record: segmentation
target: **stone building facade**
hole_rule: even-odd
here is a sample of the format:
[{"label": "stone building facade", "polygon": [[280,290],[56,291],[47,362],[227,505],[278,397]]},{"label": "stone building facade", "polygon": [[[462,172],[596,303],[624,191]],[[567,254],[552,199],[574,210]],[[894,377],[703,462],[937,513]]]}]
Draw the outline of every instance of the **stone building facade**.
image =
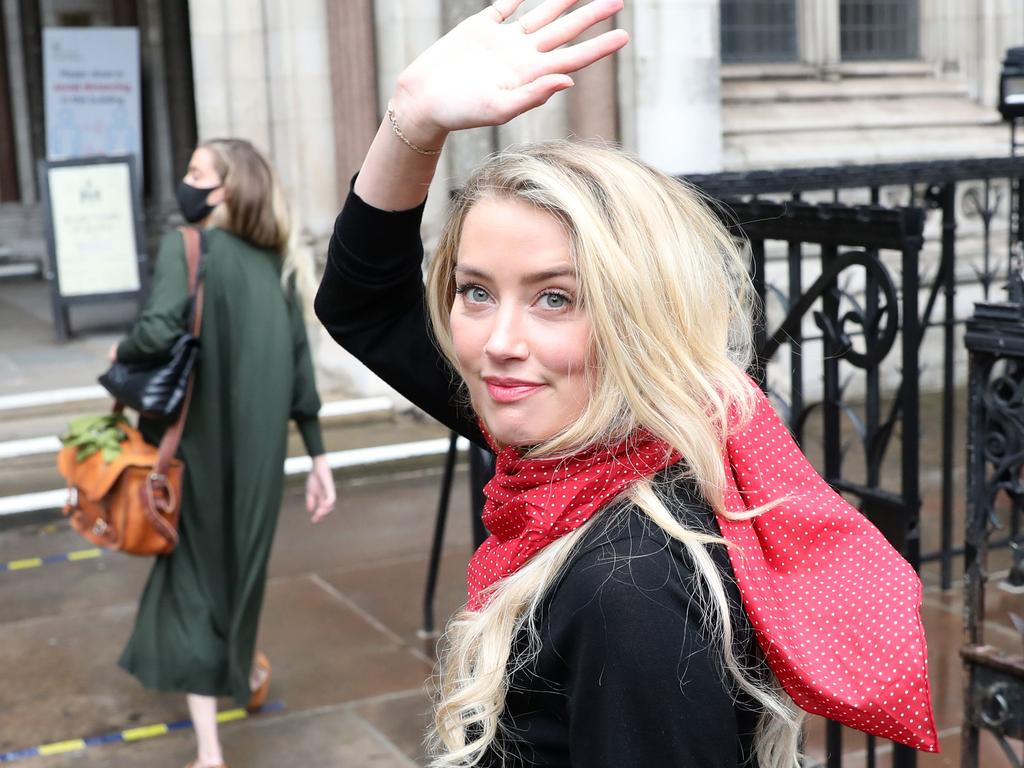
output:
[{"label": "stone building facade", "polygon": [[[909,153],[1006,153],[1006,140],[994,114],[1000,62],[1007,46],[1024,45],[1024,4],[1018,0],[628,0],[617,22],[631,32],[632,42],[615,58],[577,76],[577,86],[508,126],[456,135],[446,148],[428,216],[428,239],[441,215],[447,193],[484,154],[515,141],[568,135],[617,141],[670,174],[819,163],[822,157],[804,137],[831,130],[827,158],[841,162],[866,162],[882,157],[910,159]],[[174,218],[173,188],[197,139],[225,135],[248,137],[268,153],[279,170],[294,210],[300,240],[314,258],[323,252],[333,219],[379,120],[392,85],[404,65],[443,31],[487,4],[477,0],[0,0],[0,246],[16,256],[43,250],[34,164],[45,155],[42,106],[41,29],[61,25],[139,26],[141,33],[147,223],[150,246]],[[355,393],[371,392],[380,385],[325,343],[319,346],[323,383]],[[908,121],[894,124],[891,138],[864,140],[864,130],[884,129],[895,98],[903,99]],[[954,147],[941,131],[952,113],[959,120]],[[933,138],[904,145],[909,123]],[[876,106],[882,123],[870,124]]]}]

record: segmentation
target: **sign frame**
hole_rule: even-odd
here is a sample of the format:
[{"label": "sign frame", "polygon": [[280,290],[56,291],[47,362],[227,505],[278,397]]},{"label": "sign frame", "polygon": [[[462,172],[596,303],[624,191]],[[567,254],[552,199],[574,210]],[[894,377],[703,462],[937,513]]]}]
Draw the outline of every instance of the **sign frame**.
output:
[{"label": "sign frame", "polygon": [[[73,335],[68,311],[72,307],[93,304],[100,304],[114,300],[134,300],[140,310],[148,290],[149,279],[141,187],[139,181],[135,155],[118,155],[113,156],[97,156],[56,160],[40,159],[37,164],[38,181],[48,257],[48,268],[47,277],[51,284],[51,296],[56,337],[58,342],[64,343]],[[50,171],[56,168],[122,165],[127,167],[130,192],[122,202],[131,209],[130,219],[133,230],[138,274],[138,288],[133,290],[65,295],[62,290],[57,250],[54,214],[54,202],[50,186]]]}]

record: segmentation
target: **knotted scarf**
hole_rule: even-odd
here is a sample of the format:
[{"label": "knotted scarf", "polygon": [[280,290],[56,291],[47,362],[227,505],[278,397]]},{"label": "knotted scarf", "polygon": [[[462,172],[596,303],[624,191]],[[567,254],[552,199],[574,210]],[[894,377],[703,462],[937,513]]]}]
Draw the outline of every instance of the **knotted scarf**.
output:
[{"label": "knotted scarf", "polygon": [[[722,537],[733,546],[727,548],[744,607],[769,666],[794,702],[804,710],[923,751],[939,750],[931,709],[925,638],[920,616],[921,583],[913,569],[870,522],[839,495],[814,470],[761,390],[750,380],[755,405],[752,418],[728,437],[724,451],[726,516],[717,516]],[[522,459],[513,446],[498,451],[495,477],[486,486],[483,520],[491,534],[472,557],[468,570],[469,609],[477,610],[487,601],[488,587],[517,570],[546,545],[576,528],[635,481],[654,474],[682,458],[653,436],[641,433],[612,449],[593,449],[568,459]],[[732,517],[766,505],[770,508],[756,517],[740,520]]]}]

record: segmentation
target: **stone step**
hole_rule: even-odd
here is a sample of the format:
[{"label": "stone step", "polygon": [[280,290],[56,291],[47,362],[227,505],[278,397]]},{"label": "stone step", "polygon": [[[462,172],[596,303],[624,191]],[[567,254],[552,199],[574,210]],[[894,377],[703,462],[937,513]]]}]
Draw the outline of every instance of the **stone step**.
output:
[{"label": "stone step", "polygon": [[722,96],[724,105],[757,104],[766,102],[791,104],[795,102],[820,101],[844,101],[864,99],[892,100],[913,97],[935,97],[966,98],[968,94],[967,84],[960,80],[902,76],[878,78],[847,78],[832,80],[804,78],[798,79],[750,79],[724,80],[722,86]]},{"label": "stone step", "polygon": [[[87,387],[0,397],[0,445],[14,441],[45,437],[60,434],[72,419],[109,410],[112,404],[112,398],[99,386]],[[395,410],[395,403],[390,397],[379,397],[344,399],[325,398],[320,413],[322,423],[364,423],[390,418]]]},{"label": "stone step", "polygon": [[965,98],[960,99],[938,96],[917,96],[896,99],[884,98],[858,98],[844,101],[764,102],[745,104],[727,104],[723,106],[724,138],[751,134],[845,131],[853,129],[900,129],[969,127],[1001,124],[1001,118],[996,110],[983,107]]},{"label": "stone step", "polygon": [[[437,469],[443,466],[449,432],[446,428],[417,411],[392,412],[387,415],[379,414],[371,420],[356,421],[352,419],[330,420],[323,423],[324,443],[337,478],[348,481],[383,474],[387,475],[414,470]],[[55,454],[50,452],[36,452],[0,461],[0,528],[35,520],[40,513],[52,516],[56,514],[57,501],[32,509],[18,510],[17,498],[32,494],[47,494],[63,487],[65,483],[55,468]],[[302,481],[307,470],[304,447],[298,434],[292,429],[289,438],[285,470],[289,480]]]},{"label": "stone step", "polygon": [[881,78],[888,77],[934,77],[937,69],[933,64],[917,61],[872,61],[870,62],[845,62],[823,68],[799,62],[783,63],[733,64],[721,66],[721,76],[724,81],[762,79],[783,79],[820,78],[823,74],[828,76]]},{"label": "stone step", "polygon": [[990,123],[981,125],[876,126],[859,128],[839,127],[829,130],[809,130],[745,132],[728,134],[724,140],[724,167],[729,171],[781,168],[920,161],[939,159],[1004,156],[1009,154],[1009,131],[1005,125]]}]

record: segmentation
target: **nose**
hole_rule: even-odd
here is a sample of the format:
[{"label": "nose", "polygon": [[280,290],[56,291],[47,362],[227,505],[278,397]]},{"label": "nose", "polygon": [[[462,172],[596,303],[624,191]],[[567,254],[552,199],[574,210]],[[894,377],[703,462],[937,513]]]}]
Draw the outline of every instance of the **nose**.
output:
[{"label": "nose", "polygon": [[502,360],[525,359],[529,353],[529,348],[524,331],[524,320],[521,309],[509,303],[500,306],[493,316],[493,323],[484,347],[484,353],[495,360]]}]

